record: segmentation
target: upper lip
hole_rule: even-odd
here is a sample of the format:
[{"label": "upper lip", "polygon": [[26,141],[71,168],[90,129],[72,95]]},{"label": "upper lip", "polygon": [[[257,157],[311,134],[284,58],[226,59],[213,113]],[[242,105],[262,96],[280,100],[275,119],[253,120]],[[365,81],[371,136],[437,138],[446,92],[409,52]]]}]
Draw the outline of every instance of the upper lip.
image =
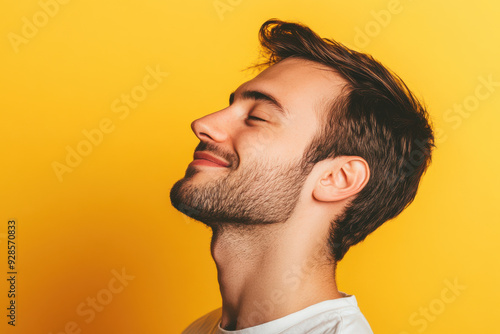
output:
[{"label": "upper lip", "polygon": [[199,152],[194,152],[194,159],[202,159],[210,161],[225,167],[229,167],[229,163],[210,154],[205,152],[197,151]]}]

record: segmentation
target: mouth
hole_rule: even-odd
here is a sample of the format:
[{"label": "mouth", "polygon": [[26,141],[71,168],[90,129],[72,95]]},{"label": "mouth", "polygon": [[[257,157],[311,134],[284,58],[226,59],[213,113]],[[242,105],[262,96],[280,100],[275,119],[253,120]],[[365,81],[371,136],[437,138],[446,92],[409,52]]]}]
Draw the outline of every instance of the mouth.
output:
[{"label": "mouth", "polygon": [[194,159],[189,165],[189,166],[193,166],[195,165],[199,166],[201,165],[205,166],[220,167],[229,167],[230,164],[221,159],[218,158],[208,153],[199,151],[195,152],[193,157]]}]

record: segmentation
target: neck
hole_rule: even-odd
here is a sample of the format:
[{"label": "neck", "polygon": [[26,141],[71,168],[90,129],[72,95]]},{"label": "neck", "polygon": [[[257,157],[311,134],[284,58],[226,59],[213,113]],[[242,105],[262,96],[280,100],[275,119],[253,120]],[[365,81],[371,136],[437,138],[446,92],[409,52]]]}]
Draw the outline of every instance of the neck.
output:
[{"label": "neck", "polygon": [[303,224],[294,224],[286,221],[286,224],[277,224],[250,226],[244,228],[226,225],[221,228],[213,228],[211,251],[218,270],[218,279],[223,302],[221,327],[228,330],[236,330],[254,326],[277,319],[322,301],[342,297],[337,289],[335,279],[335,265],[327,259],[326,241],[318,236],[326,234],[313,232],[310,225],[305,229]]}]

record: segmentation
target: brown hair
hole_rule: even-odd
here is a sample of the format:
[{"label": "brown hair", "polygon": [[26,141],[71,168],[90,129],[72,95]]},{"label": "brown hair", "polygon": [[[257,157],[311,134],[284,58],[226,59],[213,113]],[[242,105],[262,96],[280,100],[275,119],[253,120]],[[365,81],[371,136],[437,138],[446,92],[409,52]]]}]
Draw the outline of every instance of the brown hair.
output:
[{"label": "brown hair", "polygon": [[313,61],[330,67],[347,81],[342,94],[333,99],[324,113],[324,125],[318,132],[305,152],[305,158],[309,164],[314,164],[322,160],[339,156],[360,156],[366,160],[370,168],[370,179],[364,188],[351,200],[342,213],[333,219],[330,229],[329,244],[330,253],[335,262],[340,261],[351,246],[357,244],[386,221],[395,217],[412,202],[416,194],[420,179],[431,161],[431,151],[434,146],[434,138],[427,111],[399,77],[369,55],[352,50],[333,40],[320,37],[309,28],[299,23],[286,22],[276,19],[270,19],[260,27],[259,38],[266,61],[251,67],[269,66],[289,57],[296,57]]}]

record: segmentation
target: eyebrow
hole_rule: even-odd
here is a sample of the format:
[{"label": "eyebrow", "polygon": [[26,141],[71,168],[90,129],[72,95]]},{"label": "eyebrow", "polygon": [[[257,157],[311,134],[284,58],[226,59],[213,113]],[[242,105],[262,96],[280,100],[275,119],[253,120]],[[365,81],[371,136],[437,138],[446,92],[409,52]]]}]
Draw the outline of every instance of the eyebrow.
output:
[{"label": "eyebrow", "polygon": [[[275,107],[284,117],[288,117],[289,115],[288,111],[284,108],[280,102],[270,94],[259,91],[253,90],[248,90],[241,92],[241,99],[249,99],[257,101],[264,101],[270,103],[275,106]],[[229,99],[229,102],[231,105],[234,100],[235,96],[235,92],[231,92]]]}]

